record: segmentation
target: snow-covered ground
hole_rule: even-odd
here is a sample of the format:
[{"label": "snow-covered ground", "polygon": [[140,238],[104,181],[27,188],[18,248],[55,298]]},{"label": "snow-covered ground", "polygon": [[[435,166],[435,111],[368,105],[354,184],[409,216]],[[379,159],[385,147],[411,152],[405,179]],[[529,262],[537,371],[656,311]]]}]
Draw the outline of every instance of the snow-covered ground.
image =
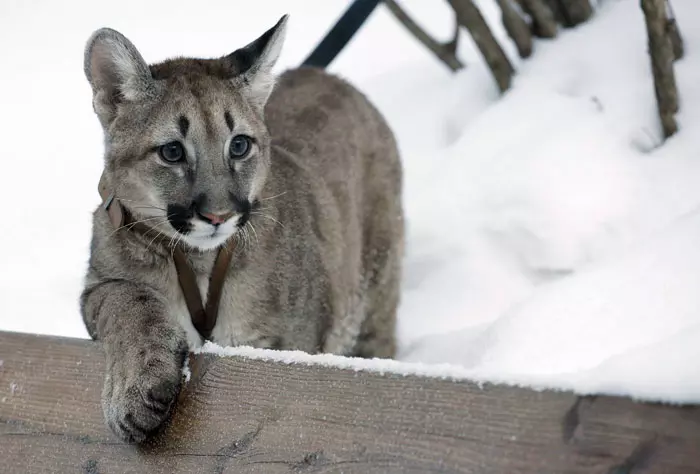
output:
[{"label": "snow-covered ground", "polygon": [[[371,97],[388,118],[399,139],[405,166],[408,243],[403,296],[399,319],[400,360],[411,364],[339,361],[377,370],[411,371],[590,392],[629,394],[640,398],[700,402],[700,1],[673,0],[686,47],[686,57],[675,65],[681,100],[680,133],[661,146],[642,14],[637,0],[604,0],[592,21],[551,41],[538,41],[532,58],[520,62],[502,30],[493,0],[478,1],[519,71],[512,89],[502,98],[467,34],[463,36],[459,54],[469,66],[457,75],[449,74],[381,6],[329,69],[349,79]],[[299,64],[347,5],[346,0],[199,1],[196,5],[159,1],[83,2],[3,2],[0,8],[0,56],[3,66],[0,90],[3,167],[0,195],[4,203],[0,261],[0,329],[87,338],[77,307],[90,237],[90,213],[98,201],[96,185],[101,169],[101,133],[90,104],[90,89],[82,74],[82,49],[91,31],[109,25],[125,33],[151,62],[176,54],[217,56],[245,44],[275,22],[283,12],[292,15],[279,69]],[[453,18],[446,3],[403,0],[410,13],[441,40],[450,36]],[[237,353],[270,355],[239,348]],[[280,358],[302,359],[291,353]],[[307,360],[329,361],[316,355]]]}]

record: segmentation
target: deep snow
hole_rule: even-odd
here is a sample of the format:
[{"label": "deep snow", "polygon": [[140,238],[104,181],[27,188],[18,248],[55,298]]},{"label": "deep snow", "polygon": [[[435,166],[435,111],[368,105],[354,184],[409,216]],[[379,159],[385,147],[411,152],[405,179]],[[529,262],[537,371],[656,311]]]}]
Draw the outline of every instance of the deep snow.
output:
[{"label": "deep snow", "polygon": [[[521,62],[505,36],[492,0],[478,1],[519,71],[511,90],[502,98],[468,36],[463,35],[459,53],[468,68],[453,76],[408,35],[382,6],[330,67],[365,91],[386,115],[398,137],[405,165],[408,238],[403,297],[399,320],[400,360],[409,364],[237,349],[227,353],[284,360],[328,362],[373,370],[389,370],[570,389],[584,393],[603,392],[674,401],[700,401],[700,184],[700,53],[700,4],[695,0],[673,0],[686,47],[686,57],[675,65],[681,98],[680,133],[661,146],[643,20],[637,0],[605,0],[592,21],[551,41],[537,41],[532,58]],[[90,89],[82,74],[82,46],[93,29],[109,25],[129,36],[149,62],[177,54],[220,55],[248,42],[274,23],[283,12],[292,15],[279,69],[300,63],[347,4],[343,1],[268,0],[256,2],[201,1],[196,10],[174,2],[139,2],[128,0],[117,9],[108,2],[13,2],[0,5],[0,57],[4,60],[0,96],[5,166],[0,194],[5,203],[0,264],[0,329],[86,337],[77,306],[90,236],[90,213],[98,201],[96,185],[101,169],[101,131],[90,106]],[[440,39],[448,38],[453,26],[449,7],[421,0],[404,0],[409,12]]]}]

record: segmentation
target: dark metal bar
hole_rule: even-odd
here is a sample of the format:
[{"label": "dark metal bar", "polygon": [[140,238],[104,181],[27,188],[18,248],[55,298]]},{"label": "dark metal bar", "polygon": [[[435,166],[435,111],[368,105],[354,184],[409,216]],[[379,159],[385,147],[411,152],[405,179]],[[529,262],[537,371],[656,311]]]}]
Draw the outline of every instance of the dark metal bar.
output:
[{"label": "dark metal bar", "polygon": [[324,68],[328,66],[345,46],[364,23],[369,16],[374,10],[381,0],[354,0],[353,2],[314,50],[302,63],[303,66],[312,66]]}]

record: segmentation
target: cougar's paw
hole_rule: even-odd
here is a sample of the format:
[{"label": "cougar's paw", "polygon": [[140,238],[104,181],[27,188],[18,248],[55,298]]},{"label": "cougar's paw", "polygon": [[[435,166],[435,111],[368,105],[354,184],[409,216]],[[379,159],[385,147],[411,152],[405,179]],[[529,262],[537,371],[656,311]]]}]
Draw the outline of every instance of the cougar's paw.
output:
[{"label": "cougar's paw", "polygon": [[140,363],[138,368],[134,367],[124,371],[114,370],[106,376],[102,402],[105,419],[111,430],[124,441],[131,443],[141,443],[160,428],[172,412],[182,379],[182,367],[187,350],[165,357],[153,357]]}]

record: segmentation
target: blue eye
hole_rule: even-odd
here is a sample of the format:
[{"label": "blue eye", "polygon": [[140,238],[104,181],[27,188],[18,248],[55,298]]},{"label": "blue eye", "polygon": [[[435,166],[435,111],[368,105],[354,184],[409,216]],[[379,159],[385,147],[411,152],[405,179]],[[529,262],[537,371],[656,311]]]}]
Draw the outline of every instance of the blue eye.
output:
[{"label": "blue eye", "polygon": [[161,158],[165,161],[169,163],[175,163],[184,160],[185,156],[185,151],[183,145],[179,142],[175,141],[161,146],[158,149],[158,153]]},{"label": "blue eye", "polygon": [[250,137],[243,135],[237,135],[232,138],[229,147],[229,154],[232,160],[239,160],[245,157],[249,153],[251,146],[251,141]]}]

